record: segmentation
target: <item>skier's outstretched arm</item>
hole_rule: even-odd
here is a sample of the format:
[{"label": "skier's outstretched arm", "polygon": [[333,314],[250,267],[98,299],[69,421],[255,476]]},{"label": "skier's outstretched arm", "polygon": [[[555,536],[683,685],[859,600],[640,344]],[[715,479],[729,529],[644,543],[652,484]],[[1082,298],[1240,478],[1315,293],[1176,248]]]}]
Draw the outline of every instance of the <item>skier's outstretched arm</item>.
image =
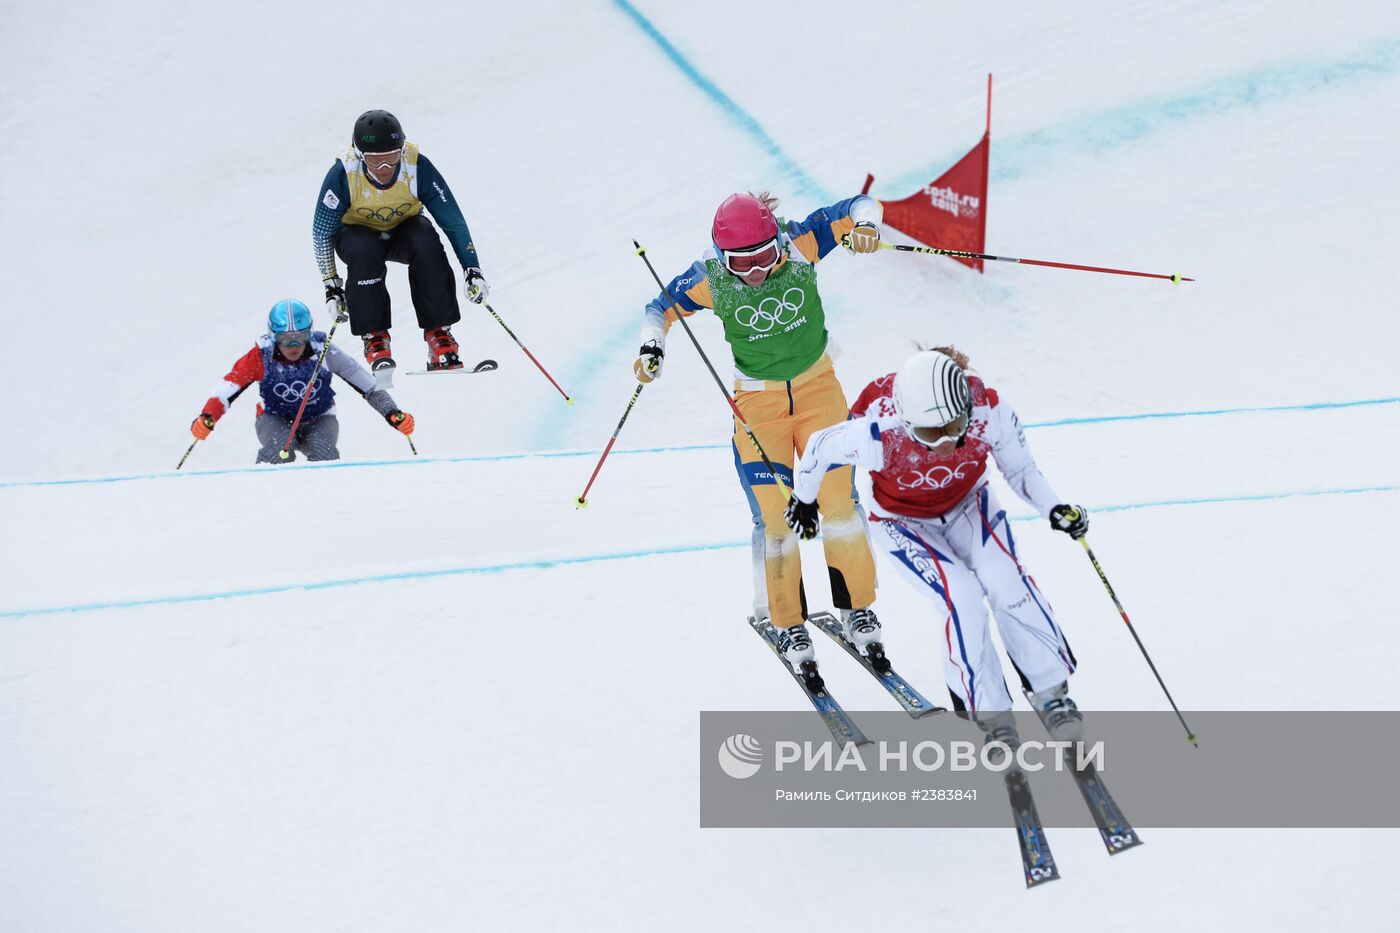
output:
[{"label": "skier's outstretched arm", "polygon": [[991,435],[993,456],[999,468],[1014,492],[1048,519],[1055,505],[1062,501],[1039,469],[1026,441],[1023,428],[1016,413],[1004,400],[995,397],[992,401],[989,429]]},{"label": "skier's outstretched arm", "polygon": [[1089,526],[1088,511],[1084,507],[1063,502],[1037,467],[1024,436],[1024,431],[1015,412],[1006,403],[996,399],[993,393],[992,413],[989,431],[993,438],[993,455],[1008,483],[1017,494],[1049,520],[1052,528],[1065,533],[1076,539],[1083,537]]},{"label": "skier's outstretched arm", "polygon": [[879,201],[866,195],[858,195],[817,210],[801,221],[789,221],[785,229],[793,246],[810,262],[817,263],[842,243],[843,236],[854,233],[859,243],[852,246],[854,250],[860,252],[873,252],[878,248],[879,230],[883,216],[883,208]]},{"label": "skier's outstretched arm", "polygon": [[390,412],[398,409],[388,391],[376,387],[376,381],[369,371],[355,358],[332,343],[327,354],[326,364],[331,373],[339,376],[358,393],[382,416],[387,417]]},{"label": "skier's outstretched arm", "polygon": [[426,155],[420,153],[418,157],[420,196],[426,208],[445,233],[463,269],[480,268],[480,262],[470,231],[460,206],[453,195],[445,179]]},{"label": "skier's outstretched arm", "polygon": [[344,166],[337,160],[328,171],[318,193],[312,228],[313,246],[318,268],[323,280],[328,281],[340,277],[335,261],[334,236],[340,227],[343,214],[348,210],[350,198],[348,182]]},{"label": "skier's outstretched arm", "polygon": [[464,216],[444,177],[427,157],[420,152],[418,159],[419,179],[419,194],[428,211],[447,237],[463,269],[467,300],[479,304],[484,303],[489,295],[489,288],[480,267],[480,261]]},{"label": "skier's outstretched arm", "polygon": [[785,511],[785,521],[801,539],[810,540],[816,536],[820,522],[816,501],[825,475],[830,468],[839,465],[856,464],[878,470],[884,461],[879,422],[874,417],[863,417],[838,424],[817,432],[811,436],[795,470],[793,492]]},{"label": "skier's outstretched arm", "polygon": [[842,465],[859,465],[876,471],[883,465],[883,447],[878,420],[871,416],[846,421],[819,431],[811,436],[794,472],[794,497],[808,503],[815,503],[824,476],[831,467]]},{"label": "skier's outstretched arm", "polygon": [[349,207],[350,198],[348,180],[343,164],[337,160],[328,171],[322,184],[314,212],[312,234],[314,252],[325,290],[325,299],[328,312],[333,318],[338,317],[345,299],[342,280],[335,262],[334,238],[341,225],[342,216]]},{"label": "skier's outstretched arm", "polygon": [[703,308],[713,308],[713,301],[704,263],[698,260],[687,271],[671,280],[665,294],[660,294],[646,305],[641,331],[641,347],[634,363],[634,374],[640,383],[648,383],[659,377],[664,359],[666,336],[670,328],[680,315],[691,316]]},{"label": "skier's outstretched arm", "polygon": [[415,426],[413,416],[398,408],[388,391],[376,387],[376,381],[370,372],[353,356],[332,345],[327,354],[326,364],[332,373],[339,376],[364,398],[367,403],[393,427],[405,435],[412,435]]},{"label": "skier's outstretched arm", "polygon": [[229,372],[225,375],[212,396],[207,400],[200,413],[191,425],[191,432],[196,438],[203,439],[208,437],[218,420],[222,418],[236,398],[250,385],[263,379],[263,367],[261,351],[256,345],[236,361]]}]

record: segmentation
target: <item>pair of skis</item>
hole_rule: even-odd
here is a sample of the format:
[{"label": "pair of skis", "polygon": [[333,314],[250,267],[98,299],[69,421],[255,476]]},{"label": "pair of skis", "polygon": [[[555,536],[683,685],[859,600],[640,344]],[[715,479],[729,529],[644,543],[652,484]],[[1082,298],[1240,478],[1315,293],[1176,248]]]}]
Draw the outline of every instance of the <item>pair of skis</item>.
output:
[{"label": "pair of skis", "polygon": [[[473,374],[493,371],[498,368],[498,363],[492,359],[483,359],[470,368],[464,366],[451,369],[442,368],[405,371],[404,375],[450,375]],[[376,389],[387,389],[392,388],[392,382],[396,369],[394,365],[378,367],[372,370],[376,385]]]},{"label": "pair of skis", "polygon": [[[1060,875],[1024,771],[1015,767],[1008,770],[1004,779],[1012,811],[1027,889],[1058,879]],[[810,671],[795,672],[778,651],[778,633],[770,621],[749,618],[749,625],[763,638],[788,673],[794,678],[837,741],[868,745],[870,741],[832,696],[812,663]],[[829,612],[811,615],[808,620],[839,645],[871,674],[913,719],[946,710],[931,703],[897,673],[881,653],[871,660],[845,638],[840,621]],[[1143,842],[1117,805],[1095,769],[1090,765],[1072,772],[1073,777],[1109,855],[1115,855]],[[1037,711],[1043,725],[1049,730],[1044,715]]]},{"label": "pair of skis", "polygon": [[[881,652],[873,658],[867,656],[847,640],[840,621],[830,612],[819,612],[810,616],[809,621],[839,645],[882,685],[912,719],[946,710],[933,704],[896,672]],[[812,664],[812,670],[799,675],[782,657],[778,649],[778,632],[771,622],[750,617],[748,623],[764,640],[783,666],[799,685],[837,742],[853,742],[858,745],[870,744],[870,740],[831,695]]]},{"label": "pair of skis", "polygon": [[493,371],[498,369],[498,363],[491,359],[483,359],[470,368],[464,366],[456,368],[442,368],[406,371],[405,375],[449,375],[472,374]]},{"label": "pair of skis", "polygon": [[[1006,774],[1006,783],[1015,819],[1027,889],[1058,878],[1059,874],[1024,774],[1019,768],[1013,768]],[[1092,763],[1072,771],[1073,777],[1109,855],[1115,855],[1142,844],[1142,840],[1120,809]],[[1037,708],[1037,714],[1048,733],[1049,727],[1045,715]]]}]

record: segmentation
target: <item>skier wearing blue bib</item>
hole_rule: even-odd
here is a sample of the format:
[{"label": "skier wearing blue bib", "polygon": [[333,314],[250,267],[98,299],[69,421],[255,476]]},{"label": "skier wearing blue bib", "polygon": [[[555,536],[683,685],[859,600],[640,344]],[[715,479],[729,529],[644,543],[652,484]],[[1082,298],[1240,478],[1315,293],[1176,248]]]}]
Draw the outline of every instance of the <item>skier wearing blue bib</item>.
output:
[{"label": "skier wearing blue bib", "polygon": [[[291,462],[299,449],[311,461],[340,459],[337,446],[339,431],[330,376],[339,375],[397,430],[408,436],[414,432],[413,416],[399,410],[388,392],[377,388],[371,374],[352,357],[332,344],[318,373],[315,364],[326,342],[326,333],[312,330],[312,316],[305,303],[288,299],[275,304],[268,315],[268,332],[260,336],[252,349],[239,358],[191,425],[191,433],[200,440],[207,438],[235,399],[251,385],[257,382],[261,398],[254,427],[261,445],[257,458],[258,463]],[[279,457],[310,383],[312,387],[286,461]]]}]

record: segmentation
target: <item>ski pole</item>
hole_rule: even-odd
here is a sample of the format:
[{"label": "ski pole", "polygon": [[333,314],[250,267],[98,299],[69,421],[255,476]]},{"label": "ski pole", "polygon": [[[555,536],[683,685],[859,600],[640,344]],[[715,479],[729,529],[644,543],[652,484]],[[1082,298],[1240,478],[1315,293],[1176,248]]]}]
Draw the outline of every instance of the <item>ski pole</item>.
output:
[{"label": "ski pole", "polygon": [[197,437],[189,446],[182,457],[180,459],[176,468],[178,472],[181,468],[192,452],[199,441]]},{"label": "ski pole", "polygon": [[661,291],[672,303],[677,305],[677,318],[726,399],[738,422],[759,454],[786,501],[791,498],[791,493],[758,440],[752,429],[738,408],[732,396],[721,379],[680,311],[679,305],[659,277],[646,254],[646,250],[634,239],[634,245],[637,255],[642,258]]},{"label": "ski pole", "polygon": [[975,252],[891,243],[882,240],[879,245],[883,249],[942,256],[959,259],[968,259],[1014,263],[1084,271],[1170,280],[1174,285],[1183,282],[1195,282],[1193,278],[1182,276],[1178,273],[1162,274],[1093,266],[1011,257],[1005,257]]},{"label": "ski pole", "polygon": [[575,509],[584,509],[587,505],[587,496],[632,409],[635,405],[645,385],[639,382],[636,387],[612,435],[600,457],[582,493],[575,500]]},{"label": "ski pole", "polygon": [[1187,734],[1187,740],[1199,748],[1197,737],[1188,726],[1156,667],[1095,556],[1085,536],[1081,536],[1079,540],[1118,611],[1133,637]]},{"label": "ski pole", "polygon": [[316,378],[328,352],[336,329],[341,322],[349,319],[343,300],[339,304],[338,314],[328,334],[322,349],[317,359],[297,413],[292,423],[287,439],[278,454],[279,459],[286,461],[290,455],[290,449],[294,440],[297,429],[315,385]]},{"label": "ski pole", "polygon": [[481,304],[495,319],[518,346],[540,371],[561,394],[568,405],[572,406],[574,401],[540,363],[527,347],[523,344],[489,303]]},{"label": "ski pole", "polygon": [[414,457],[418,456],[417,450],[411,435],[405,435],[407,440]]}]

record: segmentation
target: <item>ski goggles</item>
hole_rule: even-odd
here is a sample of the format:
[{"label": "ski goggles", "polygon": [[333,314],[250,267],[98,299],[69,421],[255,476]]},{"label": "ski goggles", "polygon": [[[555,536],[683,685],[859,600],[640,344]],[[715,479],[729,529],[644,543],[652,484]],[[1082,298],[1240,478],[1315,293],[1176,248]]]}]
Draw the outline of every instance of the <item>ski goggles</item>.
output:
[{"label": "ski goggles", "polygon": [[930,427],[908,426],[908,431],[911,437],[919,443],[930,448],[937,448],[955,444],[965,435],[969,425],[969,414],[965,412],[959,417],[944,425],[936,427]]},{"label": "ski goggles", "polygon": [[374,153],[360,151],[360,157],[364,164],[376,170],[385,167],[399,164],[402,156],[402,149],[389,150],[391,151]]},{"label": "ski goggles", "polygon": [[777,265],[782,255],[776,238],[756,246],[744,249],[723,251],[724,264],[727,270],[736,275],[744,275],[756,270],[769,271]]},{"label": "ski goggles", "polygon": [[282,347],[291,348],[305,346],[309,342],[310,332],[305,330],[274,334],[274,341],[278,347]]}]

